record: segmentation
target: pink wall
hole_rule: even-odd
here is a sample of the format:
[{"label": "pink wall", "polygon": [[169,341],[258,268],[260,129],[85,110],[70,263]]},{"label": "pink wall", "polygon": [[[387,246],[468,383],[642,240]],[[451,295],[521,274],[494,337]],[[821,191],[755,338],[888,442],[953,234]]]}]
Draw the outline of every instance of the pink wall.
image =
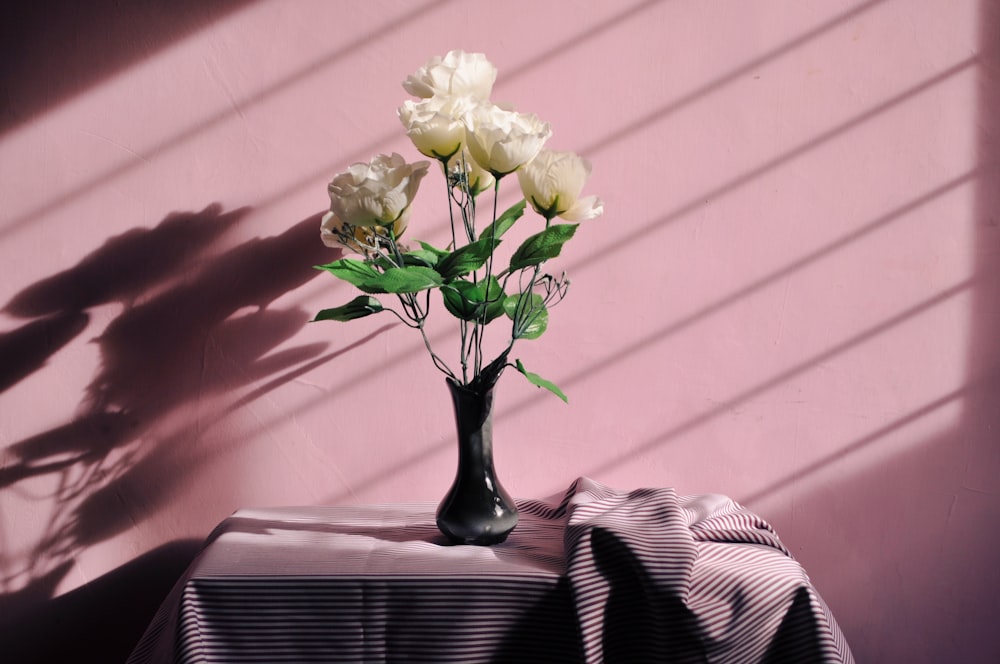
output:
[{"label": "pink wall", "polygon": [[[317,237],[327,180],[352,162],[393,150],[417,159],[394,114],[406,95],[399,83],[430,57],[453,48],[485,52],[501,71],[493,94],[553,123],[552,148],[578,151],[595,164],[589,191],[605,199],[605,217],[585,224],[558,263],[574,280],[545,337],[517,348],[528,367],[558,382],[571,397],[568,407],[510,374],[500,382],[497,465],[507,488],[519,497],[550,496],[582,474],[616,487],[673,486],[686,493],[719,492],[742,500],[772,522],[828,600],[860,662],[998,661],[1000,431],[1000,206],[997,183],[1000,14],[989,0],[826,2],[631,1],[569,2],[339,2],[115,3],[108,0],[86,14],[72,2],[4,17],[0,87],[0,565],[0,632],[86,615],[101,630],[102,606],[138,606],[118,647],[126,650],[197,542],[234,509],[250,505],[437,501],[449,485],[455,462],[450,403],[418,337],[386,316],[351,323],[306,323],[315,311],[353,298],[350,288],[309,267],[336,257]],[[437,173],[423,184],[409,234],[433,241],[445,237]],[[150,579],[154,563],[160,583],[143,598],[114,579]]]}]

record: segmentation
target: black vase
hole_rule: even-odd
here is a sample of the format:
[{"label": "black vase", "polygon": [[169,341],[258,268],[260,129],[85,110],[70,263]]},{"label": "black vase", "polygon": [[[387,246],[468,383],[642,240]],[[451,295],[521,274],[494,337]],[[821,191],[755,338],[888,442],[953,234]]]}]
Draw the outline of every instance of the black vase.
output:
[{"label": "black vase", "polygon": [[458,466],[453,484],[437,509],[437,526],[455,544],[493,545],[503,542],[518,523],[517,506],[497,479],[493,461],[492,438],[492,412],[494,400],[494,390],[492,386],[484,391],[471,389],[448,378],[447,382],[453,401],[457,427],[458,445]]}]

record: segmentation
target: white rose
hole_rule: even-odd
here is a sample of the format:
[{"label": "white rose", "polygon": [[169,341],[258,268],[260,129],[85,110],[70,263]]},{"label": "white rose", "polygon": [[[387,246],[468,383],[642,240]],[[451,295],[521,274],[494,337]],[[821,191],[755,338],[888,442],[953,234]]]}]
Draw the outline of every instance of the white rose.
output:
[{"label": "white rose", "polygon": [[397,113],[409,137],[417,149],[426,156],[446,161],[460,151],[465,141],[465,127],[462,117],[476,104],[470,97],[461,97],[435,96],[417,101],[407,100]]},{"label": "white rose", "polygon": [[552,133],[549,124],[541,121],[535,114],[522,114],[487,103],[478,105],[465,115],[467,145],[472,156],[483,168],[499,178],[514,171],[534,158]]},{"label": "white rose", "polygon": [[328,186],[331,202],[330,211],[345,223],[359,227],[382,226],[396,223],[406,213],[416,194],[420,181],[427,173],[429,162],[422,161],[409,164],[396,152],[389,156],[380,153],[369,163],[355,163],[345,172],[335,176]]},{"label": "white rose", "polygon": [[493,175],[481,167],[471,156],[467,148],[452,157],[447,164],[447,170],[450,181],[454,177],[460,176],[463,172],[467,181],[470,194],[476,196],[485,191],[495,187],[495,179]]},{"label": "white rose", "polygon": [[482,100],[489,99],[497,74],[497,70],[482,53],[466,53],[460,50],[449,51],[444,57],[435,56],[402,83],[405,90],[416,97],[427,98],[437,95],[454,96],[469,96]]},{"label": "white rose", "polygon": [[549,220],[557,216],[570,221],[577,221],[595,218],[603,213],[603,203],[597,196],[591,196],[581,199],[580,194],[591,172],[591,164],[585,159],[571,152],[557,152],[543,148],[536,157],[517,172],[518,180],[524,197],[540,215]]}]

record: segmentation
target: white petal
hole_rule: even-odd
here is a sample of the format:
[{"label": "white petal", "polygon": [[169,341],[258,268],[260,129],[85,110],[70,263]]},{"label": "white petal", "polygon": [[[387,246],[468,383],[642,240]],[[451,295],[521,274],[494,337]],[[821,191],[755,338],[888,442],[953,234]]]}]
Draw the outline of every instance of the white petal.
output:
[{"label": "white petal", "polygon": [[578,200],[569,210],[559,216],[564,219],[570,221],[581,221],[595,218],[603,214],[603,202],[598,196],[589,196]]}]

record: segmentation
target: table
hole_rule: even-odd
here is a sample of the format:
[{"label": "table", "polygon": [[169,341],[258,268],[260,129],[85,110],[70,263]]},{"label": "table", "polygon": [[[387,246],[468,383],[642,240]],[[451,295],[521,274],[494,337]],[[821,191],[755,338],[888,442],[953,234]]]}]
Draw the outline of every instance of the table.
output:
[{"label": "table", "polygon": [[434,526],[434,504],[241,509],[221,523],[166,600],[130,657],[129,664],[164,662],[651,662],[854,662],[848,646],[832,615],[803,570],[764,520],[722,495],[679,496],[670,487],[620,491],[580,477],[556,500],[518,500],[521,522],[505,543],[491,547],[450,545]]}]

